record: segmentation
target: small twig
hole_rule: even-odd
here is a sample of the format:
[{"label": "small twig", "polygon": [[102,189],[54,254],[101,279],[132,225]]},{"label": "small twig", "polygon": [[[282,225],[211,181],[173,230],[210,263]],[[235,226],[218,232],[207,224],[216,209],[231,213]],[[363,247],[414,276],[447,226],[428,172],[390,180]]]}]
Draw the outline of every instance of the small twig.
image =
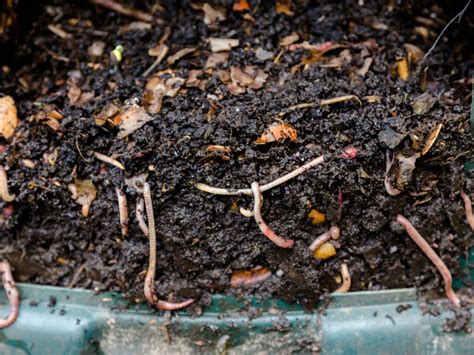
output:
[{"label": "small twig", "polygon": [[386,154],[386,170],[384,180],[384,185],[387,192],[390,196],[394,196],[399,195],[402,191],[397,189],[392,186],[389,180],[389,172],[393,164],[394,158],[390,159],[389,155],[389,151],[387,149]]},{"label": "small twig", "polygon": [[156,236],[154,214],[150,187],[148,182],[145,182],[143,188],[143,192],[147,216],[148,221],[149,239],[149,264],[144,285],[144,290],[145,296],[149,303],[161,310],[177,310],[186,307],[195,301],[192,298],[180,303],[173,303],[159,300],[155,293],[154,287],[154,283],[156,268]]},{"label": "small twig", "polygon": [[437,45],[440,39],[441,39],[445,32],[454,21],[458,20],[458,25],[460,22],[462,17],[469,6],[472,0],[468,0],[467,4],[464,7],[455,17],[453,17],[443,29],[436,39],[434,43],[423,57],[423,61],[430,55]]},{"label": "small twig", "polygon": [[124,237],[128,234],[128,225],[129,217],[128,212],[127,201],[125,193],[120,189],[116,187],[116,193],[118,201],[119,211],[119,219],[121,228],[121,232]]},{"label": "small twig", "polygon": [[404,228],[407,233],[410,237],[426,255],[439,271],[444,281],[445,285],[445,290],[447,298],[457,307],[460,307],[461,303],[460,300],[452,288],[452,277],[450,272],[447,267],[444,263],[436,253],[425,240],[418,232],[415,228],[406,218],[399,214],[397,216],[397,220]]},{"label": "small twig", "polygon": [[[321,155],[302,166],[283,176],[269,183],[260,186],[260,191],[263,192],[271,189],[290,180],[295,177],[303,173],[309,169],[324,162],[324,157],[325,156]],[[196,186],[199,190],[213,194],[229,196],[234,195],[239,195],[244,194],[249,196],[253,195],[252,189],[230,189],[218,188],[207,185],[201,183],[197,183]]]},{"label": "small twig", "polygon": [[262,233],[276,245],[282,248],[290,248],[294,245],[294,241],[290,239],[291,240],[286,240],[279,236],[266,224],[261,215],[262,197],[258,182],[253,182],[251,185],[251,189],[254,196],[254,218]]},{"label": "small twig", "polygon": [[331,239],[336,240],[340,238],[340,228],[337,226],[331,226],[331,228],[327,231],[316,238],[311,244],[308,248],[308,249],[313,253],[323,244],[327,242]]},{"label": "small twig", "polygon": [[360,99],[357,96],[353,95],[346,95],[344,96],[336,97],[328,99],[324,99],[320,101],[320,106],[328,105],[337,103],[349,101],[353,100],[357,101],[361,106],[362,104],[362,103]]},{"label": "small twig", "polygon": [[14,194],[10,194],[8,190],[8,179],[6,171],[3,166],[0,165],[0,198],[4,200],[6,202],[11,202],[15,199],[16,195]]},{"label": "small twig", "polygon": [[148,227],[144,219],[144,214],[143,216],[144,210],[144,200],[140,198],[137,202],[135,211],[136,213],[136,218],[138,222],[140,228],[144,234],[144,235],[148,237],[149,236],[149,232]]},{"label": "small twig", "polygon": [[70,283],[69,283],[67,287],[69,288],[73,288],[76,283],[78,282],[80,277],[82,273],[85,268],[86,263],[83,263],[75,273],[72,278]]},{"label": "small twig", "polygon": [[461,198],[462,198],[464,202],[466,218],[469,225],[474,232],[474,217],[472,209],[472,204],[470,199],[468,195],[462,190],[460,192]]},{"label": "small twig", "polygon": [[351,277],[347,266],[345,263],[341,263],[341,270],[342,284],[338,289],[333,292],[335,293],[344,293],[348,292],[351,286]]},{"label": "small twig", "polygon": [[65,40],[72,38],[72,35],[64,30],[59,26],[53,25],[54,24],[49,24],[47,27],[50,31],[62,39],[66,39]]},{"label": "small twig", "polygon": [[100,153],[96,152],[94,152],[94,156],[99,160],[114,166],[122,170],[126,170],[125,169],[124,165],[115,159],[112,158]]},{"label": "small twig", "polygon": [[294,111],[301,109],[308,108],[312,108],[316,106],[314,103],[301,103],[293,106],[291,106],[287,108],[276,116],[276,120],[280,120],[287,114]]},{"label": "small twig", "polygon": [[112,0],[91,0],[92,3],[102,6],[120,14],[137,19],[138,20],[146,22],[153,22],[153,16],[150,14],[133,8],[127,7]]},{"label": "small twig", "polygon": [[16,320],[19,314],[20,300],[20,295],[16,287],[16,285],[11,272],[11,268],[9,263],[5,260],[0,261],[0,273],[2,277],[2,282],[8,299],[11,307],[10,311],[9,316],[5,319],[0,320],[0,329],[3,329],[13,324]]},{"label": "small twig", "polygon": [[143,77],[147,77],[161,62],[167,54],[169,49],[169,47],[163,44],[161,44],[161,51],[157,58],[152,64],[142,75]]}]

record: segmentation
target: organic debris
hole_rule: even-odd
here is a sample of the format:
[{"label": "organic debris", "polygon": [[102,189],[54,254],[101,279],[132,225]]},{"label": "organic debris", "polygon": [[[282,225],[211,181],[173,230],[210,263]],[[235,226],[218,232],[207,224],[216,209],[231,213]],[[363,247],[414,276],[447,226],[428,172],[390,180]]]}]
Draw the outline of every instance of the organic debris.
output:
[{"label": "organic debris", "polygon": [[112,0],[91,0],[91,2],[106,8],[123,15],[134,18],[141,21],[148,22],[152,22],[154,17],[150,14],[121,4]]},{"label": "organic debris", "polygon": [[472,209],[472,204],[470,199],[468,195],[462,190],[461,189],[460,195],[463,200],[465,208],[466,219],[472,231],[474,231],[474,217]]},{"label": "organic debris", "polygon": [[276,13],[279,14],[284,14],[291,17],[292,15],[293,17],[294,13],[291,9],[292,7],[292,1],[290,0],[276,0],[275,9]]},{"label": "organic debris", "polygon": [[434,105],[436,101],[436,99],[428,93],[423,93],[414,99],[412,103],[412,106],[414,113],[418,115],[422,115],[428,113]]},{"label": "organic debris", "polygon": [[219,22],[225,21],[226,17],[225,8],[219,7],[215,5],[214,7],[207,3],[206,3],[202,6],[202,10],[203,10],[205,15],[204,18],[204,23],[209,27],[212,29],[216,29]]},{"label": "organic debris", "polygon": [[408,62],[406,58],[402,58],[396,62],[396,67],[399,78],[406,81],[409,77],[409,69]]},{"label": "organic debris", "polygon": [[439,271],[444,280],[446,296],[456,307],[460,307],[461,303],[459,298],[453,290],[452,287],[452,278],[451,274],[449,270],[444,263],[435,252],[431,247],[425,240],[418,232],[415,228],[406,218],[399,214],[397,216],[397,220],[404,228],[407,233],[410,237],[426,255]]},{"label": "organic debris", "polygon": [[140,228],[144,234],[144,235],[148,237],[149,236],[149,232],[148,227],[145,221],[144,216],[145,209],[144,206],[144,200],[141,198],[137,201],[136,206],[136,211],[135,209],[136,214],[136,218]]},{"label": "organic debris", "polygon": [[325,260],[337,254],[335,247],[330,243],[326,242],[327,243],[324,243],[314,251],[313,255],[315,259],[320,260]]},{"label": "organic debris", "polygon": [[351,277],[346,263],[342,263],[341,266],[341,270],[342,284],[338,289],[333,292],[335,293],[345,293],[349,291],[351,286]]},{"label": "organic debris", "polygon": [[0,136],[3,136],[6,140],[12,137],[14,133],[15,128],[18,126],[19,120],[17,116],[17,111],[14,100],[11,96],[5,96],[0,99]]},{"label": "organic debris", "polygon": [[150,67],[143,73],[143,77],[146,77],[155,70],[155,69],[161,62],[165,57],[169,51],[169,47],[163,43],[161,43],[156,46],[152,48],[151,47],[148,51],[149,56],[156,57],[156,59]]},{"label": "organic debris", "polygon": [[425,142],[425,144],[421,152],[421,155],[424,155],[428,153],[436,141],[440,133],[443,126],[443,124],[439,123],[430,133],[427,138]]},{"label": "organic debris", "polygon": [[177,77],[173,77],[166,79],[164,79],[158,76],[154,76],[147,82],[143,96],[143,103],[148,113],[152,114],[156,114],[160,112],[162,107],[164,97],[175,97],[185,82],[185,79]]},{"label": "organic debris", "polygon": [[249,270],[239,270],[233,271],[230,282],[230,287],[234,288],[243,286],[246,287],[256,284],[258,284],[264,281],[269,278],[272,274],[270,270],[264,267],[257,266]]},{"label": "organic debris", "polygon": [[312,253],[313,253],[325,243],[329,241],[331,239],[336,240],[340,238],[340,229],[339,227],[334,225],[327,231],[316,238],[311,244],[308,248]]},{"label": "organic debris", "polygon": [[267,143],[289,139],[294,142],[298,141],[297,140],[297,132],[295,128],[289,124],[276,122],[269,126],[265,132],[254,142],[257,144],[267,144]]},{"label": "organic debris", "polygon": [[18,318],[20,305],[20,295],[19,293],[12,275],[10,264],[5,260],[0,260],[0,273],[2,278],[2,282],[4,287],[7,298],[10,304],[10,312],[7,318],[0,320],[0,329],[6,328],[12,325],[16,320]]},{"label": "organic debris", "polygon": [[248,1],[249,0],[236,0],[233,5],[233,6],[232,10],[236,12],[242,12],[246,11],[250,9],[250,5]]},{"label": "organic debris", "polygon": [[124,165],[115,159],[112,158],[100,153],[96,152],[94,152],[94,155],[97,159],[102,161],[106,163],[114,166],[122,170],[126,170],[125,169]]},{"label": "organic debris", "polygon": [[139,106],[133,106],[124,111],[120,116],[119,132],[117,136],[120,138],[124,138],[131,134],[148,122],[154,119],[149,115],[143,107]]},{"label": "organic debris", "polygon": [[8,179],[6,171],[4,167],[0,165],[0,199],[6,202],[11,202],[15,199],[16,195],[14,194],[10,194],[8,190]]},{"label": "organic debris", "polygon": [[314,225],[324,223],[326,220],[326,216],[324,213],[320,212],[315,209],[311,209],[310,213],[309,211],[308,217],[310,218],[312,224]]},{"label": "organic debris", "polygon": [[168,57],[167,62],[169,65],[173,65],[174,63],[178,61],[182,58],[196,51],[198,49],[195,47],[191,47],[189,48],[184,48],[172,55]]},{"label": "organic debris", "polygon": [[121,232],[124,237],[128,234],[128,220],[129,222],[128,212],[127,201],[125,193],[120,189],[116,187],[116,193],[118,202],[119,210],[119,219],[121,228]]},{"label": "organic debris", "polygon": [[423,50],[422,50],[418,47],[412,44],[408,43],[404,43],[404,45],[406,52],[407,52],[409,61],[414,63],[415,64],[421,62],[425,54]]},{"label": "organic debris", "polygon": [[336,97],[328,99],[324,99],[320,101],[320,105],[322,106],[349,101],[353,100],[357,101],[361,106],[362,104],[362,103],[360,99],[357,96],[353,95],[346,95],[344,96]]},{"label": "organic debris", "polygon": [[37,122],[45,124],[55,131],[59,130],[61,126],[60,122],[64,117],[57,109],[54,105],[46,104],[42,108],[37,114],[32,117]]},{"label": "organic debris", "polygon": [[76,203],[82,206],[82,214],[84,217],[88,217],[90,208],[92,203],[95,199],[97,194],[97,190],[91,180],[76,180],[75,182],[68,185],[68,188],[72,195],[72,197]]},{"label": "organic debris", "polygon": [[100,112],[100,113],[95,116],[95,124],[102,127],[105,123],[109,123],[113,127],[119,125],[121,121],[120,113],[122,112],[122,108],[118,105],[112,102],[106,104],[104,108]]},{"label": "organic debris", "polygon": [[216,38],[212,37],[208,39],[211,47],[211,51],[214,52],[230,51],[233,48],[239,46],[239,41],[238,39],[226,38]]},{"label": "organic debris", "polygon": [[261,88],[267,79],[268,75],[260,69],[254,66],[246,66],[242,68],[232,66],[230,69],[230,77],[231,83],[227,87],[230,92],[235,95],[244,93],[247,87],[255,90]]}]

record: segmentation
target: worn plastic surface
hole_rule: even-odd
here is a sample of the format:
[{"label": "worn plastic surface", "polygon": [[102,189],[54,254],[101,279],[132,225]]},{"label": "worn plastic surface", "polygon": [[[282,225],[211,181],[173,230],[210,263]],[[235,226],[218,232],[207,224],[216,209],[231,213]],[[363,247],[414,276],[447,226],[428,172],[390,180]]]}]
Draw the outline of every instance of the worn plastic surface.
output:
[{"label": "worn plastic surface", "polygon": [[[306,353],[319,349],[325,354],[375,354],[380,353],[415,354],[469,354],[474,348],[474,337],[469,333],[443,333],[443,321],[454,314],[446,310],[436,317],[428,314],[423,315],[417,304],[415,290],[406,289],[333,295],[331,304],[323,314],[306,312],[298,306],[270,300],[259,301],[254,298],[245,304],[232,298],[215,296],[211,307],[199,318],[189,318],[180,313],[168,321],[143,305],[128,308],[126,301],[113,294],[95,294],[91,291],[34,285],[19,285],[23,299],[20,317],[14,325],[0,332],[0,354],[42,354],[147,353],[166,354],[213,353],[228,349],[228,353],[243,353],[291,351]],[[259,317],[250,320],[247,311],[252,308]],[[0,310],[0,317],[8,314],[8,306],[2,306]],[[401,305],[408,309],[401,312],[396,308]],[[0,302],[5,305],[6,301],[3,295]]]}]

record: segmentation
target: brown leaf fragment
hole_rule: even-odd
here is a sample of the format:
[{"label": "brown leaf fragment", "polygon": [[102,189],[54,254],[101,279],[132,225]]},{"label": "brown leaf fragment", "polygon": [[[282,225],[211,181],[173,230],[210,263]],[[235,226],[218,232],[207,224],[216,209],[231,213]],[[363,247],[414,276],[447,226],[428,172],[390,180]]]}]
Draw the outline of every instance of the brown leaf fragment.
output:
[{"label": "brown leaf fragment", "polygon": [[82,213],[85,218],[89,215],[89,211],[92,203],[96,197],[97,191],[94,185],[91,180],[76,180],[75,182],[68,185],[68,188],[72,195],[72,197],[76,203],[82,206]]},{"label": "brown leaf fragment", "polygon": [[219,53],[211,53],[211,54],[208,58],[205,64],[205,69],[210,68],[214,68],[221,64],[225,64],[228,62],[229,56],[229,52],[221,52]]},{"label": "brown leaf fragment", "polygon": [[233,94],[240,94],[245,92],[245,88],[260,89],[264,84],[268,76],[264,71],[255,66],[246,66],[242,68],[232,66],[230,69],[230,76],[231,84],[228,85],[228,90]]},{"label": "brown leaf fragment", "polygon": [[249,6],[248,0],[236,0],[233,5],[233,6],[232,10],[235,12],[243,12],[250,9],[250,4]]},{"label": "brown leaf fragment", "polygon": [[255,142],[257,144],[264,144],[268,143],[287,139],[287,138],[294,142],[298,141],[297,140],[297,131],[292,125],[284,123],[276,122],[271,125],[268,128]]},{"label": "brown leaf fragment", "polygon": [[0,136],[2,136],[6,139],[12,138],[14,131],[18,124],[19,120],[17,115],[17,111],[14,100],[11,96],[5,96],[0,99]]},{"label": "brown leaf fragment", "polygon": [[118,134],[118,138],[123,138],[134,132],[141,127],[146,123],[154,119],[149,115],[143,107],[139,106],[132,106],[120,115],[121,121],[119,126],[120,130]]},{"label": "brown leaf fragment", "polygon": [[414,45],[409,43],[405,43],[404,46],[407,53],[410,61],[416,64],[422,60],[425,54],[425,52],[418,47]]},{"label": "brown leaf fragment", "polygon": [[160,112],[162,107],[163,100],[165,96],[171,97],[175,97],[185,82],[185,79],[181,78],[175,77],[164,79],[158,76],[154,76],[147,82],[143,96],[143,103],[148,113],[152,114],[156,114]]},{"label": "brown leaf fragment", "polygon": [[188,77],[185,82],[185,86],[188,87],[194,87],[198,88],[203,91],[205,90],[206,85],[207,81],[199,78],[204,74],[204,70],[190,70],[188,74]]},{"label": "brown leaf fragment", "polygon": [[271,276],[271,271],[264,267],[260,267],[258,266],[249,270],[237,270],[233,272],[231,277],[230,284],[232,288],[244,286],[249,286],[263,282]]},{"label": "brown leaf fragment", "polygon": [[423,155],[427,154],[432,147],[436,141],[440,133],[443,126],[443,125],[444,124],[440,123],[431,131],[426,140],[425,145],[422,150],[421,155]]},{"label": "brown leaf fragment", "polygon": [[208,39],[211,47],[211,51],[215,53],[216,52],[229,51],[233,48],[239,46],[239,41],[238,39],[226,38],[218,38],[212,37]]},{"label": "brown leaf fragment", "polygon": [[215,6],[217,5],[211,6],[210,4],[206,3],[202,6],[202,10],[204,11],[204,22],[208,27],[213,28],[217,28],[218,23],[224,21],[225,21],[226,17],[225,9],[221,7]]},{"label": "brown leaf fragment", "polygon": [[100,113],[95,116],[95,121],[96,125],[102,126],[103,125],[107,122],[108,122],[113,126],[117,125],[120,123],[120,119],[119,121],[113,119],[120,114],[122,110],[118,105],[112,102],[110,102],[102,109]]},{"label": "brown leaf fragment", "polygon": [[290,45],[298,41],[299,39],[299,35],[295,32],[293,32],[293,33],[280,39],[279,44],[280,46],[285,47]]},{"label": "brown leaf fragment", "polygon": [[420,115],[422,115],[428,113],[434,105],[436,101],[436,99],[428,93],[423,93],[415,98],[412,103],[412,107],[415,114]]},{"label": "brown leaf fragment", "polygon": [[172,65],[179,60],[184,57],[196,51],[197,49],[196,47],[193,47],[189,48],[184,48],[172,55],[168,57],[167,62],[170,65]]},{"label": "brown leaf fragment", "polygon": [[284,14],[291,17],[292,15],[293,17],[294,13],[291,9],[292,7],[292,1],[290,0],[277,0],[275,6],[275,10],[277,14]]}]

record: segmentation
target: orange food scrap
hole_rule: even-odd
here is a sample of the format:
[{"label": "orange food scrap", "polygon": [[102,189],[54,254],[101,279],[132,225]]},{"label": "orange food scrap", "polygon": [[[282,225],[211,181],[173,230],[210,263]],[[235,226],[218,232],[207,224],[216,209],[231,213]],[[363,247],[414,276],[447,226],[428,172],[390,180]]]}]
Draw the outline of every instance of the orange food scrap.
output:
[{"label": "orange food scrap", "polygon": [[271,142],[283,140],[287,138],[294,142],[298,141],[297,140],[297,131],[292,125],[284,123],[274,123],[269,126],[267,130],[254,142],[257,144],[265,144]]},{"label": "orange food scrap", "polygon": [[313,225],[324,223],[326,220],[326,216],[324,213],[320,212],[315,209],[311,209],[311,210],[308,215],[308,216],[310,219],[312,224],[315,224]]},{"label": "orange food scrap", "polygon": [[408,62],[406,58],[404,58],[396,62],[397,71],[399,76],[402,80],[407,80],[409,76],[409,71]]},{"label": "orange food scrap", "polygon": [[271,276],[271,271],[264,267],[257,266],[249,270],[237,270],[233,272],[231,278],[230,282],[230,286],[234,288],[242,286],[250,286],[262,282]]},{"label": "orange food scrap", "polygon": [[324,260],[336,255],[336,251],[334,246],[330,243],[327,242],[323,244],[317,249],[316,249],[313,255],[315,259],[322,260]]},{"label": "orange food scrap", "polygon": [[19,123],[19,120],[17,116],[17,111],[14,100],[11,96],[5,96],[0,99],[0,136],[3,136],[6,140],[12,137],[15,129]]},{"label": "orange food scrap", "polygon": [[249,9],[250,7],[250,6],[247,0],[237,0],[233,5],[233,11],[238,12],[243,12]]}]

